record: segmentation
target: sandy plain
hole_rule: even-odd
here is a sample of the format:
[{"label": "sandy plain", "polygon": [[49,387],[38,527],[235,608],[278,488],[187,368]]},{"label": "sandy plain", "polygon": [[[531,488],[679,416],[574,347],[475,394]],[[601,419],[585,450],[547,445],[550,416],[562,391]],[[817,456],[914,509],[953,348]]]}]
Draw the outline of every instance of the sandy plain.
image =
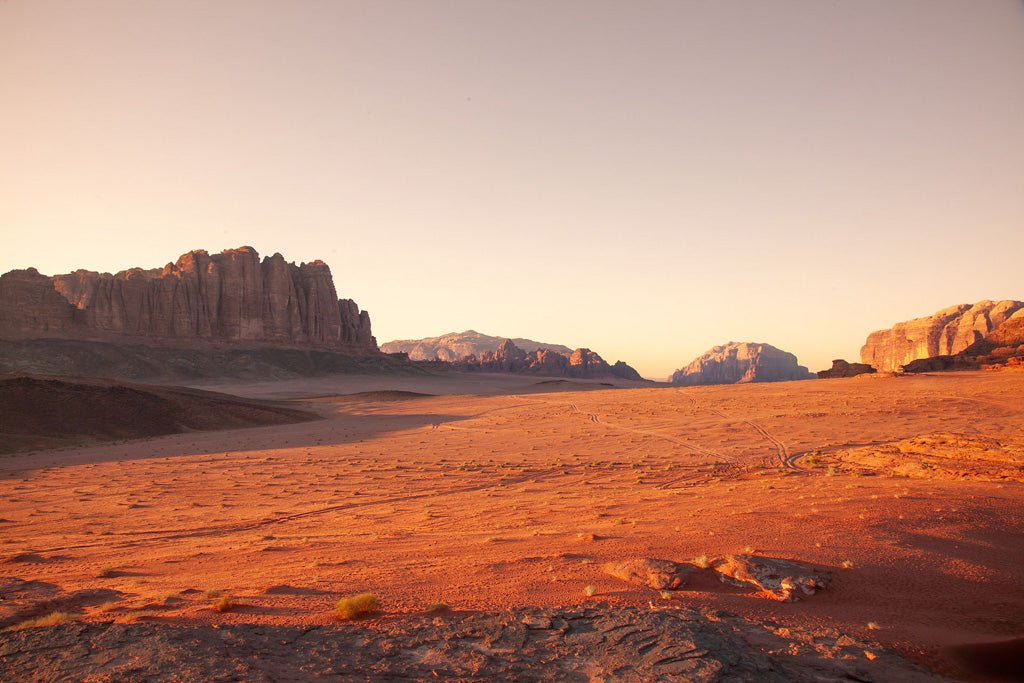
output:
[{"label": "sandy plain", "polygon": [[[771,620],[781,627],[834,629],[897,651],[943,674],[983,680],[954,654],[964,645],[1011,641],[1024,633],[1024,371],[994,371],[690,388],[623,388],[507,377],[339,377],[315,380],[202,386],[243,396],[282,400],[324,418],[299,424],[188,434],[0,457],[0,577],[6,591],[0,612],[4,625],[28,614],[59,609],[79,613],[86,622],[308,626],[337,623],[332,609],[339,596],[370,590],[382,601],[382,620],[422,614],[434,602],[459,612],[605,604],[646,608],[670,604]],[[643,557],[680,561],[746,552],[828,567],[834,576],[828,590],[789,604],[700,575],[667,600],[656,591],[623,583],[600,571],[604,562]],[[238,605],[221,614],[210,608],[217,595],[228,595]]]}]

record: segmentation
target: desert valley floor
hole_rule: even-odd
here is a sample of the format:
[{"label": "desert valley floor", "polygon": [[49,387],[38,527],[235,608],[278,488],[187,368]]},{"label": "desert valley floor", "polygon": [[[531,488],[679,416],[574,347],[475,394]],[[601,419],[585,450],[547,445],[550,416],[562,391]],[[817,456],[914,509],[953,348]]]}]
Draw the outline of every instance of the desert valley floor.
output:
[{"label": "desert valley floor", "polygon": [[[188,627],[241,640],[230,628],[256,625],[289,641],[328,624],[346,634],[391,632],[399,643],[410,627],[439,629],[475,614],[534,609],[514,622],[591,608],[631,608],[640,621],[653,612],[702,613],[712,621],[740,617],[762,625],[765,637],[788,637],[777,657],[827,650],[817,639],[844,638],[857,646],[824,656],[854,657],[865,666],[891,649],[945,676],[985,679],[971,648],[1022,637],[1024,626],[1024,372],[1008,370],[689,388],[620,388],[517,377],[339,377],[271,383],[204,385],[205,389],[264,399],[319,414],[322,419],[294,424],[208,432],[0,456],[0,625],[59,610],[82,615],[48,646],[74,652],[74,633],[99,637],[110,621],[155,638],[160,628]],[[697,571],[682,589],[668,594],[619,581],[601,571],[602,564],[638,557],[686,561],[743,553],[790,559],[830,570],[829,588],[794,602],[778,602]],[[48,681],[77,671],[57,654],[42,655],[42,636],[32,630],[4,634],[0,642],[0,679],[27,666]],[[340,625],[332,609],[340,596],[367,591],[381,599],[381,613],[370,620]],[[125,650],[124,661],[91,660],[96,670],[115,671],[138,654]],[[861,680],[912,680],[883,668]],[[223,675],[248,680],[259,672],[236,666]],[[223,595],[237,604],[221,614],[210,606]],[[486,672],[486,661],[458,675]],[[446,603],[451,611],[429,612],[433,603]]]}]

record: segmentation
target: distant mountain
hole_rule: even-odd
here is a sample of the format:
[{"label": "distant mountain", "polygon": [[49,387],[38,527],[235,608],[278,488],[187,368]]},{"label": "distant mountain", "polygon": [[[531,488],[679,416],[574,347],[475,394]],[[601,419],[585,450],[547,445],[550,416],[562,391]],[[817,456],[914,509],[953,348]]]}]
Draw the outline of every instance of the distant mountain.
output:
[{"label": "distant mountain", "polygon": [[[397,340],[385,343],[379,348],[386,353],[407,353],[411,360],[420,361],[425,360],[458,361],[468,356],[481,356],[486,353],[494,353],[509,338],[487,335],[471,330],[459,333],[450,333],[436,337],[416,340]],[[523,351],[530,352],[546,349],[567,357],[573,353],[573,349],[562,345],[539,342],[522,338],[511,338],[514,345]]]},{"label": "distant mountain", "polygon": [[530,352],[521,349],[511,340],[505,339],[495,351],[486,351],[479,355],[471,355],[454,362],[438,361],[422,361],[426,365],[441,366],[463,372],[477,372],[531,374],[555,377],[566,377],[586,379],[615,378],[637,381],[644,381],[637,371],[620,360],[611,366],[596,353],[586,348],[579,348],[566,355],[547,349],[540,349]]},{"label": "distant mountain", "polygon": [[986,300],[973,304],[961,304],[941,310],[932,315],[898,323],[889,329],[871,332],[861,350],[861,361],[874,367],[879,371],[897,371],[917,360],[959,354],[975,343],[980,342],[1002,325],[1024,309],[1024,302],[1012,300],[992,301]]},{"label": "distant mountain", "polygon": [[699,385],[781,381],[811,379],[815,377],[806,367],[798,365],[796,356],[768,344],[730,342],[724,345],[716,346],[673,374],[670,381],[678,385]]}]

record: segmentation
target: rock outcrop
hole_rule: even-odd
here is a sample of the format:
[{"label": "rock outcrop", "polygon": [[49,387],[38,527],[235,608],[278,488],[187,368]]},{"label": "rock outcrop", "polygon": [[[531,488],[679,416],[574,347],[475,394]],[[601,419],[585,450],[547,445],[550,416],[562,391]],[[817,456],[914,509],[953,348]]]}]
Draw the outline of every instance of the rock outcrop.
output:
[{"label": "rock outcrop", "polygon": [[644,586],[657,590],[678,590],[685,584],[688,571],[694,569],[672,561],[646,558],[640,558],[616,562],[609,562],[602,566],[602,571],[608,575],[630,584]]},{"label": "rock outcrop", "polygon": [[750,585],[759,589],[775,600],[786,602],[797,600],[799,592],[810,596],[827,586],[831,578],[830,572],[789,560],[747,554],[726,556],[723,560],[715,563],[714,569],[723,581],[737,586]]},{"label": "rock outcrop", "polygon": [[826,370],[818,371],[817,375],[819,379],[840,378],[849,378],[864,374],[871,374],[877,371],[869,365],[861,363],[850,363],[842,359],[833,360],[832,368]]},{"label": "rock outcrop", "polygon": [[619,361],[611,366],[596,353],[587,348],[578,348],[567,355],[548,349],[540,349],[530,352],[521,349],[510,339],[506,339],[493,351],[486,351],[479,355],[470,355],[453,362],[437,361],[418,361],[429,366],[466,372],[481,372],[531,374],[555,377],[565,377],[585,379],[606,378],[617,378],[635,381],[644,381],[638,372],[626,363]]},{"label": "rock outcrop", "polygon": [[805,367],[799,365],[796,356],[767,344],[730,342],[724,345],[714,347],[672,375],[670,382],[679,385],[700,385],[782,381],[811,379],[815,376]]},{"label": "rock outcrop", "polygon": [[64,338],[125,341],[189,346],[206,343],[234,343],[322,349],[355,354],[377,352],[368,314],[349,299],[338,300],[329,267],[321,261],[300,264],[288,263],[279,253],[261,260],[253,247],[243,247],[212,255],[200,250],[190,252],[161,269],[132,269],[113,274],[81,270],[48,278],[33,269],[12,271],[0,277],[0,337],[9,339]]},{"label": "rock outcrop", "polygon": [[890,329],[877,331],[870,334],[861,350],[861,361],[874,367],[879,371],[898,371],[913,361],[941,356],[954,356],[987,337],[1024,307],[1024,302],[1012,300],[994,301],[985,300],[972,305],[966,304],[949,307],[929,316],[898,323]]},{"label": "rock outcrop", "polygon": [[[468,356],[479,356],[496,351],[507,338],[487,335],[471,330],[459,333],[451,333],[435,337],[416,340],[395,340],[381,345],[381,351],[388,353],[406,353],[410,359],[415,361],[436,360],[451,362],[459,361]],[[510,339],[518,348],[531,353],[543,349],[566,356],[572,355],[573,350],[565,346],[540,342],[522,338]]]},{"label": "rock outcrop", "polygon": [[651,588],[655,590],[681,590],[691,575],[698,571],[708,570],[714,572],[721,582],[741,587],[753,587],[772,599],[785,602],[797,600],[800,592],[808,596],[826,588],[832,576],[829,571],[790,560],[747,554],[741,554],[705,561],[698,566],[695,561],[679,563],[668,560],[643,558],[607,563],[601,567],[604,573],[627,583]]}]

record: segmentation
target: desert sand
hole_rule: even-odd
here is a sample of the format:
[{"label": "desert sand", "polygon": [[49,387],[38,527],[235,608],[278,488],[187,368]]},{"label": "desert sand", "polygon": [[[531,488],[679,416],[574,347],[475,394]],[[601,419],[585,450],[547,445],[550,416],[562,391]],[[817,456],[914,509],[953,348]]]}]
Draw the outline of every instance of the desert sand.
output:
[{"label": "desert sand", "polygon": [[[732,615],[793,638],[777,657],[795,656],[800,648],[834,658],[814,638],[849,638],[865,665],[892,650],[942,675],[985,681],[983,664],[1019,651],[1024,615],[1024,372],[1008,370],[705,387],[614,388],[597,382],[546,382],[518,376],[337,377],[269,383],[205,384],[202,388],[280,402],[323,418],[309,422],[187,434],[0,456],[0,626],[57,611],[76,613],[86,624],[126,623],[130,638],[172,638],[161,627],[230,628],[255,625],[294,634],[333,624],[348,638],[364,629],[391,633],[396,642],[417,629],[440,631],[468,615],[540,610],[515,614],[515,623],[547,618],[550,610],[633,609],[639,621],[649,613]],[[740,553],[789,559],[826,569],[833,577],[827,589],[790,603],[720,582],[711,571],[696,571],[681,589],[664,594],[604,574],[602,564],[636,558],[686,561]],[[0,638],[0,673],[33,667],[41,680],[74,670],[49,667],[41,639],[19,632]],[[338,597],[367,590],[380,598],[381,612],[367,621],[339,625],[333,610]],[[870,680],[910,680],[883,668]],[[970,657],[984,647],[1003,648],[998,657]],[[234,605],[220,613],[210,605],[226,595]],[[452,612],[427,612],[433,603],[445,603]]]}]

